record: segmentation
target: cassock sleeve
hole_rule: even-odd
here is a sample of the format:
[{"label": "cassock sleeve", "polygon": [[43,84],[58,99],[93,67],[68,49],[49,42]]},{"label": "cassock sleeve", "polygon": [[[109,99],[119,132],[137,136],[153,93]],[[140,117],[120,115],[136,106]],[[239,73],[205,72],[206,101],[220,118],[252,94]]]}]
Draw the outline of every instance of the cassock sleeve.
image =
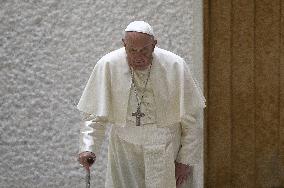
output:
[{"label": "cassock sleeve", "polygon": [[97,157],[99,154],[100,148],[104,139],[105,135],[106,125],[106,120],[103,118],[98,117],[88,113],[82,112],[81,114],[83,122],[80,126],[79,146],[79,153],[86,151],[89,151],[95,153]]},{"label": "cassock sleeve", "polygon": [[198,119],[198,115],[202,113],[200,111],[200,113],[193,116],[187,117],[182,119],[181,122],[181,141],[180,139],[181,144],[179,152],[176,161],[183,164],[190,165],[197,165],[201,157],[202,147],[201,149],[202,143],[203,131],[202,127],[197,119]]},{"label": "cassock sleeve", "polygon": [[185,62],[183,62],[182,67],[180,71],[180,109],[181,137],[181,141],[180,139],[181,144],[179,152],[176,161],[183,164],[192,165],[198,164],[201,157],[202,148],[203,132],[203,127],[200,121],[201,115],[203,110],[206,106],[205,103],[205,99],[200,88],[198,87],[197,83],[194,79],[192,74],[189,69],[189,68]]},{"label": "cassock sleeve", "polygon": [[101,58],[97,63],[94,68],[89,79],[81,97],[78,103],[77,107],[81,114],[83,121],[84,122],[80,125],[79,152],[88,151],[95,153],[97,155],[99,154],[100,148],[104,138],[107,120],[108,122],[111,118],[110,107],[111,107],[110,103],[111,99],[110,94],[110,74],[108,64],[104,58]]}]

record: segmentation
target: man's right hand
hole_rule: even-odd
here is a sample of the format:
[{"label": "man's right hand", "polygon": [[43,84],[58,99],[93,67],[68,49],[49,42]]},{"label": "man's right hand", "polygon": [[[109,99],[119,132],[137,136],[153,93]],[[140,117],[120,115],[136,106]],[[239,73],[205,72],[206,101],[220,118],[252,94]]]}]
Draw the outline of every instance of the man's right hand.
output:
[{"label": "man's right hand", "polygon": [[83,166],[84,166],[86,170],[89,170],[90,166],[94,163],[96,159],[96,155],[94,153],[87,151],[80,153],[78,158],[78,162]]}]

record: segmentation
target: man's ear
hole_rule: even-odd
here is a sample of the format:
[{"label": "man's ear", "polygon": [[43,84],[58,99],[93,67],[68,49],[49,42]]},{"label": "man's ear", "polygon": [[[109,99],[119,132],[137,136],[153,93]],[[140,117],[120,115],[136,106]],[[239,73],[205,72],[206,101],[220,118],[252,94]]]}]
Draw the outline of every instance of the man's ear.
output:
[{"label": "man's ear", "polygon": [[125,39],[123,38],[122,37],[122,42],[124,47],[126,47]]},{"label": "man's ear", "polygon": [[153,48],[153,52],[155,48],[157,43],[157,40],[154,40]]},{"label": "man's ear", "polygon": [[157,40],[154,40],[154,44],[157,45]]}]

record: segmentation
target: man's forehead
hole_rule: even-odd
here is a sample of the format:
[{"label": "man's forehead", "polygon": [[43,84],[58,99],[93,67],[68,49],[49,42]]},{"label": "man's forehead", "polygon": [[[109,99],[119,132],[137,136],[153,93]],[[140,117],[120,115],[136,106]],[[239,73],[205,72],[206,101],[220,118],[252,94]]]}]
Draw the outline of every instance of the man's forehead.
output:
[{"label": "man's forehead", "polygon": [[136,32],[126,32],[125,35],[125,39],[128,41],[153,41],[154,39],[154,37],[150,35],[144,33]]}]

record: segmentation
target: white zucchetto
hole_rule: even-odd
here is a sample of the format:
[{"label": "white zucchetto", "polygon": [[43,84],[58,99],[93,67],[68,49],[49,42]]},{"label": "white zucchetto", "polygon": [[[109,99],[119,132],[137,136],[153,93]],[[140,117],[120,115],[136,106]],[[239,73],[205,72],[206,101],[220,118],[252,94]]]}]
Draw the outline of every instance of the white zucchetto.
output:
[{"label": "white zucchetto", "polygon": [[152,28],[147,22],[141,21],[134,21],[130,23],[125,30],[125,32],[139,32],[144,33],[149,35],[154,36],[154,33]]}]

